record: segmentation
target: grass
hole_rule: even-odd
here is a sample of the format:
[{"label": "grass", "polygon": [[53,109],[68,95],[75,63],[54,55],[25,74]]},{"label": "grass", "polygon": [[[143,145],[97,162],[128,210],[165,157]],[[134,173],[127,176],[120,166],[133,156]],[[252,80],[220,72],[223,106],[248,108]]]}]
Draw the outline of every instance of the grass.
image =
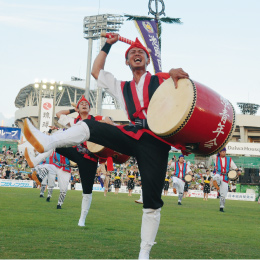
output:
[{"label": "grass", "polygon": [[[92,205],[86,221],[86,227],[78,227],[77,223],[80,215],[81,199],[81,191],[69,191],[61,210],[56,209],[59,191],[54,189],[53,197],[49,203],[43,198],[39,198],[39,190],[35,189],[11,188],[0,187],[0,259],[133,259],[138,257],[140,240],[140,227],[142,212],[142,206],[133,202],[140,197],[136,195],[129,197],[125,194],[118,194],[108,193],[107,197],[98,192],[93,193]],[[160,259],[260,259],[259,237],[260,231],[260,206],[256,202],[226,201],[226,213],[219,212],[219,200],[204,201],[197,198],[184,198],[182,207],[177,205],[177,197],[164,197],[165,204],[161,213],[161,223],[156,240],[157,244],[153,248],[149,257]]]}]

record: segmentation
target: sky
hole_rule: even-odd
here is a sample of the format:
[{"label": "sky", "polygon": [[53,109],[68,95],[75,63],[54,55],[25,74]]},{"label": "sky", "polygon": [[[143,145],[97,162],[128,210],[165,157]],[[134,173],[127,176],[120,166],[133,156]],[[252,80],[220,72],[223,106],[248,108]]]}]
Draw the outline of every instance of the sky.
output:
[{"label": "sky", "polygon": [[[211,88],[232,102],[238,114],[240,112],[236,105],[237,102],[247,102],[259,104],[260,92],[260,0],[164,0],[166,17],[181,18],[182,24],[163,24],[161,53],[163,71],[167,72],[172,68],[182,68],[189,73],[190,78]],[[14,104],[15,99],[21,88],[33,83],[36,78],[60,81],[69,81],[72,76],[86,78],[88,42],[83,36],[83,20],[85,16],[109,13],[114,14],[148,15],[148,0],[133,0],[129,1],[115,0],[43,0],[0,0],[0,85],[1,89],[0,102],[0,112],[7,117],[13,117],[17,109]],[[112,47],[107,59],[105,69],[113,73],[117,79],[132,80],[131,71],[124,64],[124,53],[128,47],[125,43],[119,42]],[[137,37],[141,38],[133,22],[125,21],[119,31],[119,35],[133,40]],[[92,63],[99,50],[98,41],[95,41],[93,46]],[[151,64],[147,69],[153,73],[153,68]]]}]

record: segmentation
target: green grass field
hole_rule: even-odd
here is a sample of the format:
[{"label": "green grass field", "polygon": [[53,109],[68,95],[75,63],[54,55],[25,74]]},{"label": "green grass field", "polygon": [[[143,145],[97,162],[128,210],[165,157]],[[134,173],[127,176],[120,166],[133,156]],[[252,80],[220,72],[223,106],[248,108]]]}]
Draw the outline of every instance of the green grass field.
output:
[{"label": "green grass field", "polygon": [[[78,227],[77,223],[80,215],[81,199],[81,191],[69,191],[61,210],[56,209],[59,191],[54,189],[52,201],[48,203],[45,198],[39,198],[39,190],[35,189],[9,188],[0,187],[0,259],[108,259],[133,259],[138,257],[140,240],[140,231],[142,211],[142,206],[133,202],[140,197],[136,195],[129,197],[125,194],[114,195],[110,192],[106,198],[102,193],[94,192],[92,204],[86,223],[86,227]],[[204,201],[197,198],[184,198],[182,206],[177,206],[177,197],[164,197],[165,204],[161,213],[161,222],[155,245],[151,252],[150,257],[160,259],[260,259],[260,205],[255,202],[227,201],[224,213],[219,212],[219,200]]]}]

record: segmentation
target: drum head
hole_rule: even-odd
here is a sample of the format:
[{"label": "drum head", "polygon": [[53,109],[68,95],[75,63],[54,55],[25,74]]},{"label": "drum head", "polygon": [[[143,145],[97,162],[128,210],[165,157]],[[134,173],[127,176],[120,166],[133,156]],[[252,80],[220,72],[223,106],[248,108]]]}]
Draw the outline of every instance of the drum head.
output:
[{"label": "drum head", "polygon": [[152,97],[148,108],[147,117],[148,124],[152,132],[160,136],[166,136],[174,134],[180,130],[184,127],[193,111],[194,104],[194,89],[191,81],[187,79],[180,79],[178,82],[178,87],[176,90],[173,80],[170,78],[161,84]]},{"label": "drum head", "polygon": [[237,172],[235,171],[230,171],[228,174],[228,178],[231,180],[235,180],[237,177]]},{"label": "drum head", "polygon": [[70,166],[76,168],[77,167],[77,163],[73,162],[75,161],[70,160]]},{"label": "drum head", "polygon": [[192,176],[190,175],[185,175],[184,179],[185,179],[186,182],[191,182],[192,180]]},{"label": "drum head", "polygon": [[87,146],[89,151],[93,153],[97,153],[102,151],[105,147],[101,145],[91,142],[87,141]]}]

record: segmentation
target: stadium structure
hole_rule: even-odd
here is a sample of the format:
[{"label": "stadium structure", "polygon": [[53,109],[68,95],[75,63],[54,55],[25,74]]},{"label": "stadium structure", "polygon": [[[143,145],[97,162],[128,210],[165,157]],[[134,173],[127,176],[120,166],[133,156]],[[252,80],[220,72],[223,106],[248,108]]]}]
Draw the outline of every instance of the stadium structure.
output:
[{"label": "stadium structure", "polygon": [[[46,89],[35,88],[35,83],[29,84],[21,89],[16,97],[15,101],[15,105],[18,109],[15,114],[15,122],[16,126],[22,128],[24,119],[27,117],[31,119],[35,126],[39,125],[38,124],[39,108],[40,100],[40,96],[43,98],[55,98],[55,102],[54,125],[58,127],[62,127],[58,124],[58,120],[55,114],[61,110],[72,109],[71,103],[77,103],[81,96],[85,94],[85,84],[86,84],[84,80],[73,80],[71,81],[62,83],[62,87],[59,91],[57,88],[56,90],[48,88],[48,85]],[[129,122],[125,114],[114,97],[109,94],[103,89],[102,96],[102,116],[111,116],[116,123],[124,123]],[[97,92],[94,86],[94,83],[92,82],[91,88],[89,96],[89,100],[91,105],[91,109],[90,114],[94,115],[96,114]],[[75,117],[76,113],[69,116]]]}]

